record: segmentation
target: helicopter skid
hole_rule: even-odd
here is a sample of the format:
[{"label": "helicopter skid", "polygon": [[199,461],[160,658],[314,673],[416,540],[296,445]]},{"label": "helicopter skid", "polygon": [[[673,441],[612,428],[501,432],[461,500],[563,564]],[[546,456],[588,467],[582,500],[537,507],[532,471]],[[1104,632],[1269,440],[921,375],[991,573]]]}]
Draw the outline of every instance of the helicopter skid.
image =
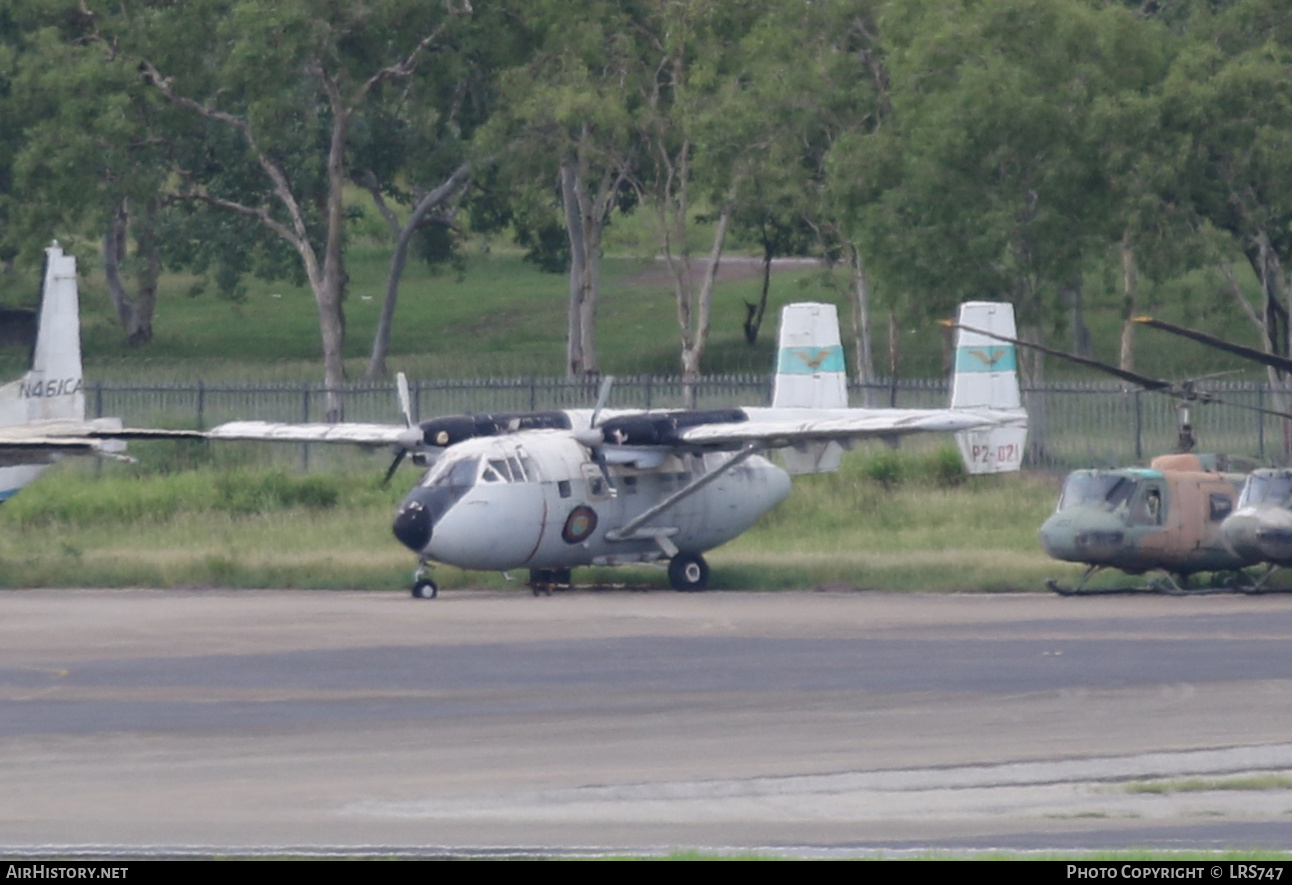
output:
[{"label": "helicopter skid", "polygon": [[1114,587],[1086,587],[1087,582],[1101,569],[1092,568],[1085,573],[1075,587],[1064,587],[1053,579],[1046,579],[1046,588],[1061,596],[1123,595],[1151,593],[1178,596],[1207,595],[1225,593],[1241,593],[1251,595],[1272,592],[1288,592],[1278,588],[1266,588],[1265,583],[1273,572],[1268,572],[1257,579],[1244,572],[1213,573],[1211,585],[1190,587],[1184,577],[1183,585],[1172,575],[1167,573],[1148,579],[1143,585]]}]

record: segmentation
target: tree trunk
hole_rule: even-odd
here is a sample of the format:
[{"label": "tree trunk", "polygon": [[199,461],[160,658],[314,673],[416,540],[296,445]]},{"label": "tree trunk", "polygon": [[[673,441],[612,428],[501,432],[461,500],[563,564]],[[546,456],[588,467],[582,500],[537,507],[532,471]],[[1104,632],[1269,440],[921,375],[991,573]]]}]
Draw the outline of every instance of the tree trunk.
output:
[{"label": "tree trunk", "polygon": [[711,304],[722,253],[734,208],[734,191],[720,213],[715,231],[712,248],[706,264],[705,274],[694,312],[695,321],[694,328],[683,328],[683,347],[681,357],[684,387],[684,408],[696,409],[696,383],[700,376],[700,361],[706,345],[710,327]]},{"label": "tree trunk", "polygon": [[129,331],[132,320],[132,303],[121,277],[120,266],[126,255],[128,223],[128,209],[127,204],[124,200],[111,217],[108,228],[105,233],[103,246],[105,275],[108,291],[123,330]]},{"label": "tree trunk", "polygon": [[157,242],[157,226],[160,207],[157,199],[151,199],[147,204],[142,223],[137,226],[136,237],[138,252],[137,291],[133,306],[131,321],[127,331],[127,343],[133,347],[149,343],[153,336],[152,322],[155,309],[156,297],[161,268],[161,260]]},{"label": "tree trunk", "polygon": [[615,197],[626,176],[626,164],[603,171],[593,194],[587,163],[577,150],[562,161],[560,176],[563,209],[571,252],[570,289],[567,323],[567,377],[590,376],[600,373],[596,344],[596,315],[599,296],[599,275],[603,230],[615,203]]},{"label": "tree trunk", "polygon": [[417,229],[432,209],[442,205],[459,190],[469,172],[469,164],[462,164],[449,178],[430,191],[420,196],[407,223],[401,226],[394,212],[385,203],[375,176],[369,175],[367,187],[381,213],[396,237],[396,246],[392,256],[388,272],[385,295],[369,361],[364,377],[369,380],[386,377],[388,373],[387,358],[401,278],[406,266],[409,247]]},{"label": "tree trunk", "polygon": [[156,241],[156,226],[159,207],[155,198],[148,203],[142,220],[135,219],[136,237],[138,249],[136,274],[137,290],[133,297],[126,287],[121,272],[121,266],[127,255],[129,230],[131,222],[128,203],[124,200],[111,219],[103,244],[105,276],[109,293],[124,333],[127,345],[135,348],[152,340],[152,325],[158,280],[160,275],[160,261]]},{"label": "tree trunk", "polygon": [[[1247,251],[1247,257],[1257,275],[1262,291],[1262,308],[1259,312],[1245,299],[1232,267],[1227,264],[1221,266],[1232,294],[1259,332],[1262,348],[1267,353],[1287,357],[1289,305],[1285,299],[1292,298],[1292,294],[1284,291],[1281,268],[1277,256],[1270,247],[1266,236],[1262,232],[1255,247]],[[1286,412],[1292,404],[1292,377],[1275,368],[1267,367],[1267,378],[1270,384],[1274,409]],[[1281,422],[1281,454],[1285,460],[1292,452],[1292,425],[1285,418]]]},{"label": "tree trunk", "polygon": [[326,421],[339,422],[344,420],[344,386],[346,379],[343,352],[345,323],[343,309],[345,278],[342,249],[345,223],[344,192],[347,179],[345,163],[345,144],[352,112],[343,105],[335,89],[331,89],[333,118],[327,165],[328,189],[326,200],[326,230],[322,273],[318,284],[313,286],[318,307],[325,374]]},{"label": "tree trunk", "polygon": [[746,341],[751,347],[756,345],[758,336],[764,316],[769,296],[771,268],[774,256],[774,251],[769,239],[765,237],[763,245],[764,249],[762,264],[762,282],[760,298],[756,305],[746,302],[747,315],[743,328]]},{"label": "tree trunk", "polygon": [[871,386],[875,376],[869,302],[869,281],[860,251],[854,243],[848,243],[850,262],[852,323],[855,351],[856,375],[858,381],[863,387],[863,406],[873,406],[873,393]]},{"label": "tree trunk", "polygon": [[572,379],[584,373],[583,335],[582,324],[584,314],[582,302],[585,293],[586,247],[583,235],[584,228],[580,216],[577,193],[579,174],[573,158],[568,158],[561,164],[560,177],[562,201],[571,256],[569,287],[569,301],[567,311],[567,343],[566,376]]}]

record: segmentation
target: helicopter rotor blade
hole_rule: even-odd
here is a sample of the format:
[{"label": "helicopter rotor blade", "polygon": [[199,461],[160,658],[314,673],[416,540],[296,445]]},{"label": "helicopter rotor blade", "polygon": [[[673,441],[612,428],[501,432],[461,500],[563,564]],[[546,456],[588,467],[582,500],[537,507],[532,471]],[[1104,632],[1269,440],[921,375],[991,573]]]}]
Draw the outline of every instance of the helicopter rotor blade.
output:
[{"label": "helicopter rotor blade", "polygon": [[1074,363],[1096,369],[1142,387],[1147,390],[1164,391],[1177,395],[1190,395],[1174,382],[1157,379],[1094,360],[1038,344],[1005,336],[952,322],[947,324],[953,328],[961,329],[1067,360]]},{"label": "helicopter rotor blade", "polygon": [[1181,336],[1229,353],[1287,372],[1292,372],[1292,359],[1271,354],[1242,345],[1232,343],[1206,333],[1179,326],[1147,316],[1133,317],[1133,322]]}]

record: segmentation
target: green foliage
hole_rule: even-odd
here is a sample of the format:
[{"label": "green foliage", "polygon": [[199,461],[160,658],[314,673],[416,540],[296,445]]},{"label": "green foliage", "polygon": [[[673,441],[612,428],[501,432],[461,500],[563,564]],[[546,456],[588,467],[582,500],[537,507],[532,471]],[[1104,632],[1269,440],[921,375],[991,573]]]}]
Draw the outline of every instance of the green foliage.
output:
[{"label": "green foliage", "polygon": [[902,481],[904,472],[903,463],[895,451],[882,449],[877,451],[867,459],[863,468],[864,475],[869,479],[880,484],[887,492]]},{"label": "green foliage", "polygon": [[950,488],[958,485],[968,477],[959,453],[953,444],[911,453],[888,447],[872,449],[858,457],[861,472],[867,479],[878,484],[887,492],[904,483],[910,483],[937,488]]},{"label": "green foliage", "polygon": [[253,514],[298,507],[320,509],[335,506],[340,494],[335,482],[322,475],[295,477],[278,471],[258,475],[228,472],[217,475],[213,486],[214,498],[212,509],[238,514]]},{"label": "green foliage", "polygon": [[142,471],[98,477],[62,473],[42,481],[39,493],[19,495],[0,514],[0,522],[19,529],[60,526],[71,527],[105,524],[122,526],[165,522],[184,514],[214,512],[242,516],[295,509],[320,510],[335,507],[342,498],[342,480],[336,476],[320,475],[293,476],[278,470],[262,469],[241,470]]}]

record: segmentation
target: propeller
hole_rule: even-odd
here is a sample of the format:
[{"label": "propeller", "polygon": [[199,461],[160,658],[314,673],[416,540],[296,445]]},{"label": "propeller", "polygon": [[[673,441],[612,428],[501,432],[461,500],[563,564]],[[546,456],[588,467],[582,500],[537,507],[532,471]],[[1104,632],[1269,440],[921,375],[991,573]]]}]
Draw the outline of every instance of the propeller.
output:
[{"label": "propeller", "polygon": [[575,440],[588,449],[593,461],[598,467],[612,496],[617,495],[617,489],[610,475],[604,452],[605,437],[599,423],[600,414],[608,401],[615,377],[608,375],[603,377],[598,396],[588,428],[575,433]]},{"label": "propeller", "polygon": [[400,407],[407,430],[396,444],[397,451],[382,480],[382,488],[387,487],[393,476],[410,451],[414,451],[421,447],[423,440],[422,430],[414,424],[411,413],[411,399],[407,377],[402,371],[396,375],[396,388]]},{"label": "propeller", "polygon": [[[1195,444],[1190,421],[1190,403],[1215,403],[1292,420],[1292,413],[1225,400],[1197,388],[1196,379],[1179,382],[1157,379],[1094,360],[1034,343],[1008,337],[984,330],[950,322],[950,326],[1060,358],[1104,372],[1134,384],[1146,390],[1160,392],[1177,399],[1180,415],[1178,448],[1183,452],[1191,451]],[[1180,330],[1196,340],[1212,337],[1148,318],[1136,318],[1136,322],[1171,331]],[[1236,345],[1228,345],[1246,351],[1250,349]],[[1291,369],[1292,360],[1282,360]],[[1252,351],[1269,359],[1270,355]],[[1283,358],[1273,357],[1277,361]]]}]

